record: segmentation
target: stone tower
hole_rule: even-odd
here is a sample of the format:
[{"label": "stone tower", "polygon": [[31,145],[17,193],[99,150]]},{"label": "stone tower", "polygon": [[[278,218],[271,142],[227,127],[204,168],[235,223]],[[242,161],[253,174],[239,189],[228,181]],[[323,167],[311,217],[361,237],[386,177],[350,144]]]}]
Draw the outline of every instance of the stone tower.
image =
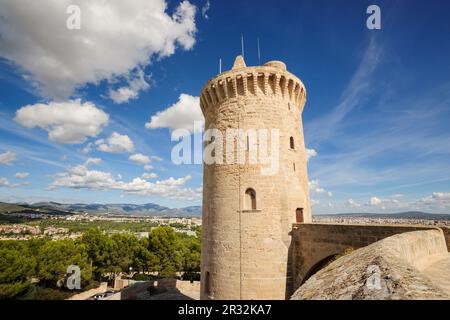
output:
[{"label": "stone tower", "polygon": [[[287,70],[284,62],[272,61],[262,66],[246,67],[243,57],[238,56],[232,69],[216,76],[205,84],[200,96],[201,108],[205,118],[205,130],[215,128],[225,135],[226,129],[279,129],[279,165],[276,174],[262,174],[261,169],[265,164],[238,163],[221,163],[204,164],[202,257],[201,268],[201,299],[285,299],[290,295],[292,280],[289,266],[292,224],[296,222],[312,222],[308,187],[307,168],[302,121],[302,113],[306,100],[306,90],[301,80]],[[267,142],[269,149],[271,137],[269,133]],[[247,136],[246,157],[249,152]],[[262,142],[258,139],[256,144],[259,148]]]}]

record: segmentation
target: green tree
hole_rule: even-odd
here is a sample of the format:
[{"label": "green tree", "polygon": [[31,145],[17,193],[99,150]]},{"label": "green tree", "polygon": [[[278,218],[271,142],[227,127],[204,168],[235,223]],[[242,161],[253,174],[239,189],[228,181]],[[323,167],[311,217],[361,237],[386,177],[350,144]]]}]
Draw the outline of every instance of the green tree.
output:
[{"label": "green tree", "polygon": [[201,248],[200,239],[196,237],[191,236],[186,240],[185,245],[185,258],[184,271],[199,272],[200,272],[200,266]]},{"label": "green tree", "polygon": [[139,245],[138,240],[134,235],[128,234],[116,234],[111,237],[114,242],[115,251],[113,258],[113,264],[115,268],[118,272],[123,272],[127,273],[130,267],[135,268],[134,261],[134,257]]},{"label": "green tree", "polygon": [[181,271],[183,264],[183,247],[177,235],[174,231],[173,228],[165,226],[166,227],[159,227],[152,230],[149,237],[149,251],[155,254],[158,260],[158,264],[156,269],[162,277],[173,277],[177,271]]},{"label": "green tree", "polygon": [[87,253],[89,258],[92,265],[93,270],[95,278],[100,280],[103,274],[110,273],[115,273],[120,271],[117,265],[115,265],[116,245],[114,241],[100,230],[98,229],[90,229],[83,234],[81,242],[86,246]]},{"label": "green tree", "polygon": [[152,271],[156,271],[158,267],[159,263],[159,259],[154,253],[149,250],[149,238],[143,238],[139,240],[138,245],[135,249],[134,255],[133,268],[140,272]]},{"label": "green tree", "polygon": [[197,236],[191,236],[180,234],[180,240],[182,244],[183,250],[183,280],[199,280],[200,274],[199,276],[200,268],[200,248],[201,250],[199,232],[197,232]]},{"label": "green tree", "polygon": [[46,242],[39,250],[37,261],[38,261],[38,266],[37,275],[41,283],[48,287],[56,288],[60,280],[64,285],[67,274],[67,268],[71,265],[75,265],[79,267],[81,272],[82,287],[89,284],[92,278],[92,271],[87,252],[86,247],[82,244],[70,239],[65,240],[53,241]]},{"label": "green tree", "polygon": [[32,256],[29,255],[29,250],[25,241],[13,241],[11,245],[2,245],[0,248],[0,299],[11,299],[24,292],[30,285],[30,281],[36,270],[36,259]]}]

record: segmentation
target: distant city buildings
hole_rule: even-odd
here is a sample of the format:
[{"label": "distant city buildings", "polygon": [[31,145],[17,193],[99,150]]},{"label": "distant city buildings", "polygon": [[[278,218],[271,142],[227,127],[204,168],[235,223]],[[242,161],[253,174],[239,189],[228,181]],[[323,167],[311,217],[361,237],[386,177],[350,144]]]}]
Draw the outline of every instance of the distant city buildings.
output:
[{"label": "distant city buildings", "polygon": [[348,224],[382,224],[387,225],[391,224],[420,225],[443,226],[450,226],[450,220],[435,220],[431,219],[397,218],[390,218],[382,217],[378,218],[372,217],[363,217],[351,216],[347,217],[339,216],[333,216],[329,215],[323,216],[318,215],[313,217],[313,222],[316,223]]},{"label": "distant city buildings", "polygon": [[[8,216],[20,218],[28,218],[28,220],[33,220],[37,219],[48,220],[60,221],[77,222],[106,222],[129,223],[133,222],[140,223],[149,223],[154,224],[154,227],[159,226],[172,226],[176,232],[183,233],[193,237],[197,235],[193,228],[201,225],[202,221],[200,217],[157,217],[135,216],[118,216],[106,214],[102,215],[93,215],[85,213],[80,213],[72,215],[54,215],[18,212],[16,213],[9,213]],[[40,238],[47,237],[53,240],[72,239],[76,239],[82,236],[82,232],[71,232],[69,228],[53,226],[51,225],[42,229],[38,226],[23,224],[4,224],[0,226],[0,240],[28,240],[34,238]],[[107,230],[107,234],[124,233],[131,233],[140,239],[149,237],[150,232],[153,227],[149,227],[149,231],[144,231],[134,232],[130,230],[122,229],[115,230],[114,228]]]}]

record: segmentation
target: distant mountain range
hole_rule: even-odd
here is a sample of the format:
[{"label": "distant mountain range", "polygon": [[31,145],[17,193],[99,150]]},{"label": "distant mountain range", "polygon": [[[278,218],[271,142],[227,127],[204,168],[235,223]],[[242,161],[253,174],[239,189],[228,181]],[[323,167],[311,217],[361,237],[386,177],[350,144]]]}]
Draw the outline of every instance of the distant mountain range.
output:
[{"label": "distant mountain range", "polygon": [[402,219],[416,219],[439,220],[450,220],[450,214],[440,214],[428,213],[417,211],[407,211],[409,212],[389,213],[345,213],[333,214],[319,215],[315,215],[315,217],[352,217],[373,218],[379,218]]},{"label": "distant mountain range", "polygon": [[134,204],[65,204],[54,202],[40,202],[31,204],[25,203],[18,203],[12,204],[4,203],[0,203],[0,212],[31,212],[33,211],[54,214],[68,214],[81,212],[85,213],[96,214],[133,215],[146,216],[168,216],[172,217],[197,216],[201,215],[202,211],[200,206],[193,206],[182,208],[170,208],[151,203],[144,204],[140,205]]},{"label": "distant mountain range", "polygon": [[[31,213],[45,213],[58,215],[78,213],[122,215],[178,217],[201,216],[202,212],[201,206],[192,206],[181,208],[169,208],[152,203],[142,204],[84,204],[80,203],[74,204],[65,204],[54,202],[42,202],[30,204],[26,203],[14,203],[12,204],[0,202],[0,213],[22,212]],[[379,218],[402,219],[416,219],[439,220],[450,220],[450,214],[440,214],[428,213],[417,211],[407,211],[409,212],[389,213],[350,213],[328,214],[317,214],[313,216],[317,218],[324,217],[346,217]]]}]

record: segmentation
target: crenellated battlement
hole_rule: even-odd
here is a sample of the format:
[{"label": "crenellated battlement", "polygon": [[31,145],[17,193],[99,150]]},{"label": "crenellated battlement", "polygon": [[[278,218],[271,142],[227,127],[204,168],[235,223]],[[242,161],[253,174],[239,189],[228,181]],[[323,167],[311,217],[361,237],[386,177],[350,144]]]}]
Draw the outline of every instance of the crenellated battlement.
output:
[{"label": "crenellated battlement", "polygon": [[211,108],[223,101],[240,97],[257,96],[270,96],[285,100],[302,109],[306,100],[306,91],[305,87],[299,78],[287,71],[284,63],[277,61],[271,61],[262,66],[246,67],[242,57],[238,56],[232,69],[222,73],[207,82],[201,91],[200,100],[201,109],[204,114]]}]

